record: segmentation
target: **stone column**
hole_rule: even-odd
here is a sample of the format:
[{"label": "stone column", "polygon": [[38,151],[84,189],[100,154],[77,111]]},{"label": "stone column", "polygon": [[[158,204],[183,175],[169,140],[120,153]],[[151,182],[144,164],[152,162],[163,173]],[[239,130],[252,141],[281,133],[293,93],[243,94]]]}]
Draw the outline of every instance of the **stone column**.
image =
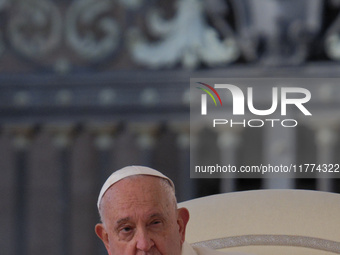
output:
[{"label": "stone column", "polygon": [[[269,164],[272,166],[290,166],[290,164],[295,164],[296,160],[295,153],[296,149],[295,144],[295,134],[296,130],[295,127],[286,127],[278,126],[272,127],[268,125],[264,127],[264,160],[263,158],[264,164]],[[294,174],[285,174],[285,176],[280,176],[280,173],[271,173],[265,175],[264,184],[264,188],[271,189],[289,189],[294,187]]]},{"label": "stone column", "polygon": [[101,186],[105,181],[111,173],[113,171],[112,166],[112,150],[115,142],[113,136],[114,128],[110,126],[101,126],[94,129],[95,135],[94,141],[95,147],[98,153],[98,168],[100,169],[98,173],[99,180],[98,191],[98,193],[101,187]]},{"label": "stone column", "polygon": [[[339,163],[334,161],[334,153],[335,147],[338,137],[331,125],[327,126],[319,127],[316,132],[317,155],[317,164],[330,164]],[[317,189],[323,191],[333,191],[333,185],[332,174],[326,173],[318,172]]]},{"label": "stone column", "polygon": [[58,153],[55,146],[53,144],[51,131],[42,126],[35,128],[33,139],[31,146],[27,163],[28,170],[27,175],[27,236],[28,240],[27,251],[27,255],[44,254],[58,255],[63,252],[62,247],[63,214],[62,209],[62,195],[61,188],[64,183],[62,183],[62,172],[60,171]]},{"label": "stone column", "polygon": [[71,166],[70,170],[71,174],[70,185],[71,186],[70,199],[71,206],[70,219],[71,224],[69,229],[70,233],[71,255],[76,255],[80,254],[85,255],[97,254],[97,238],[94,232],[94,226],[99,220],[96,204],[99,191],[97,188],[99,181],[99,175],[98,173],[100,170],[98,166],[97,153],[94,143],[93,134],[86,129],[86,127],[80,128],[79,129],[73,145],[71,157]]},{"label": "stone column", "polygon": [[59,178],[60,184],[59,188],[61,195],[60,208],[62,221],[61,225],[62,229],[62,237],[61,246],[62,254],[66,255],[70,255],[71,241],[71,235],[70,231],[71,219],[70,217],[71,213],[71,203],[70,199],[71,189],[71,173],[70,158],[71,146],[73,141],[72,132],[72,125],[60,125],[56,126],[54,125],[48,128],[52,129],[53,137],[53,144],[57,152],[58,163],[58,167],[60,174]]},{"label": "stone column", "polygon": [[28,175],[28,152],[30,148],[31,141],[30,137],[32,129],[28,126],[26,127],[19,127],[21,128],[14,127],[13,134],[14,132],[14,147],[16,151],[15,154],[16,167],[15,174],[16,189],[15,206],[15,240],[21,240],[15,243],[15,254],[27,254],[28,241],[27,230],[27,210],[28,206],[27,199],[28,183],[27,179]]},{"label": "stone column", "polygon": [[157,127],[154,137],[155,139],[154,151],[153,149],[152,157],[151,166],[160,171],[171,179],[174,183],[176,187],[180,187],[180,176],[179,178],[180,173],[179,154],[179,150],[177,141],[178,135],[174,130],[173,126],[168,123],[163,123]]},{"label": "stone column", "polygon": [[[111,156],[111,165],[110,172],[117,170],[123,167],[130,165],[136,165],[145,164],[145,162],[142,162],[142,158],[141,147],[138,143],[138,139],[140,138],[139,133],[139,129],[135,129],[133,124],[125,124],[117,128],[114,134],[114,139],[113,150]],[[147,140],[149,138],[143,138]],[[147,147],[149,145],[144,145]]]},{"label": "stone column", "polygon": [[[221,164],[220,157],[220,150],[218,144],[218,135],[217,130],[207,126],[195,125],[195,127],[190,130],[195,133],[191,135],[195,138],[200,138],[195,141],[191,141],[195,143],[195,148],[193,152],[192,150],[192,155],[191,159],[196,166],[204,167],[209,166],[216,166],[216,164]],[[221,181],[219,173],[213,175],[213,178],[197,178],[195,181],[195,196],[199,197],[204,196],[215,194],[220,192],[220,183]]]},{"label": "stone column", "polygon": [[[229,129],[230,130],[224,130],[219,132],[218,137],[218,146],[220,150],[221,160],[221,165],[226,166],[237,166],[237,150],[240,143],[240,138],[237,129],[237,131]],[[235,190],[235,178],[237,178],[236,173],[221,174],[222,178],[220,184],[220,192],[222,193],[231,192]]]},{"label": "stone column", "polygon": [[[94,144],[98,154],[98,178],[99,182],[96,188],[97,190],[97,195],[99,194],[101,187],[104,183],[108,176],[113,172],[112,165],[113,162],[112,157],[112,151],[115,141],[113,135],[115,128],[111,125],[100,125],[102,126],[93,127],[95,135]],[[107,253],[105,247],[102,242],[99,238],[95,238],[97,249],[97,254],[105,255]]]},{"label": "stone column", "polygon": [[1,171],[0,186],[0,199],[1,203],[0,216],[0,236],[1,236],[0,240],[1,254],[6,255],[10,255],[15,254],[14,252],[16,243],[15,240],[16,220],[15,216],[17,212],[15,211],[16,201],[16,186],[17,188],[16,180],[15,157],[15,153],[12,142],[12,136],[8,130],[3,128],[3,129],[0,135],[0,167]]},{"label": "stone column", "polygon": [[185,201],[194,198],[194,180],[190,178],[190,142],[189,127],[186,125],[180,125],[176,128],[178,135],[177,140],[177,144],[179,152],[179,169],[178,174],[179,182],[178,193],[178,197],[179,201]]},{"label": "stone column", "polygon": [[152,167],[152,161],[153,151],[155,144],[155,138],[154,136],[156,127],[152,124],[148,124],[142,123],[144,124],[138,124],[134,126],[134,129],[138,136],[137,141],[139,147],[141,151],[141,164],[147,166]]}]

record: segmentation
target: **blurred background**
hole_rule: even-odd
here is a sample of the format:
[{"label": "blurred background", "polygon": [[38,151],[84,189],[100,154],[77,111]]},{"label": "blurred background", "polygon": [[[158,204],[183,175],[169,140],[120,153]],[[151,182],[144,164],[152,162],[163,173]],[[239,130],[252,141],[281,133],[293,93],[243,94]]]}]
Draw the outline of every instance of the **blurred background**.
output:
[{"label": "blurred background", "polygon": [[[183,0],[179,1],[161,0],[79,0],[75,1],[55,0],[0,0],[0,227],[0,250],[2,255],[47,254],[51,255],[106,254],[104,248],[94,233],[94,226],[99,220],[96,207],[96,200],[101,186],[112,171],[127,165],[140,164],[158,169],[174,180],[179,201],[212,194],[253,189],[282,188],[322,190],[340,193],[340,179],[308,178],[271,179],[267,178],[189,179],[190,131],[189,79],[193,77],[295,77],[324,78],[337,77],[340,70],[340,0]],[[283,162],[308,163],[339,163],[340,91],[334,86],[321,83],[319,87],[313,87],[319,103],[313,105],[313,110],[322,113],[322,119],[300,125],[286,132],[274,133],[264,129],[249,129],[219,133],[198,126],[197,132],[205,132],[205,141],[200,145],[202,149],[209,147],[212,155],[223,155],[223,162],[238,165],[256,165],[263,161],[278,164]]]}]

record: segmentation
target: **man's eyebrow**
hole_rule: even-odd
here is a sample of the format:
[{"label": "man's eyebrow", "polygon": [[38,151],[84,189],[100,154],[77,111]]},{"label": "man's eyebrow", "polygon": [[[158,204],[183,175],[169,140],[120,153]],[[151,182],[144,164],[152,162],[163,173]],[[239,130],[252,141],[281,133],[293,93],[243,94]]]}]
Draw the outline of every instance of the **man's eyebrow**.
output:
[{"label": "man's eyebrow", "polygon": [[161,213],[153,213],[155,214],[151,214],[149,217],[149,219],[158,218],[162,218],[163,219],[166,217]]},{"label": "man's eyebrow", "polygon": [[[158,218],[165,219],[165,216],[161,213],[154,213],[152,214],[147,218],[151,219]],[[124,217],[126,218],[122,218],[116,221],[116,225],[120,225],[125,223],[131,220],[131,218],[129,217]]]},{"label": "man's eyebrow", "polygon": [[116,225],[118,225],[128,222],[130,219],[130,217],[127,217],[120,219],[116,221]]}]

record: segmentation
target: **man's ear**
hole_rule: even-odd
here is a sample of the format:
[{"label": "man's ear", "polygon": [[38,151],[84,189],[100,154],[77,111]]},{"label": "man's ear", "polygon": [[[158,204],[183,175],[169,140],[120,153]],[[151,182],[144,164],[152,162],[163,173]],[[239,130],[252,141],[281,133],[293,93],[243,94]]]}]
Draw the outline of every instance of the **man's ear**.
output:
[{"label": "man's ear", "polygon": [[104,225],[101,223],[97,223],[95,227],[95,231],[97,235],[103,242],[109,254],[110,254],[109,251],[109,245],[108,234],[105,229]]},{"label": "man's ear", "polygon": [[185,239],[185,232],[187,224],[189,220],[189,211],[187,209],[183,207],[184,208],[180,208],[176,211],[178,211],[178,215],[177,222],[179,226],[179,230],[181,237],[181,242],[183,243]]}]

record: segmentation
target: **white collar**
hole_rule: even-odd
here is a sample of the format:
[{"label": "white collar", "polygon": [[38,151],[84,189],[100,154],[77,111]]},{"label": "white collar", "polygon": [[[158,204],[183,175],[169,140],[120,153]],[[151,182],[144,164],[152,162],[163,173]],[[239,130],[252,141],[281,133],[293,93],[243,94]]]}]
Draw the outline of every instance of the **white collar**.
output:
[{"label": "white collar", "polygon": [[185,242],[184,242],[182,246],[182,251],[181,255],[197,255],[197,254],[194,249],[193,249],[189,243]]}]

